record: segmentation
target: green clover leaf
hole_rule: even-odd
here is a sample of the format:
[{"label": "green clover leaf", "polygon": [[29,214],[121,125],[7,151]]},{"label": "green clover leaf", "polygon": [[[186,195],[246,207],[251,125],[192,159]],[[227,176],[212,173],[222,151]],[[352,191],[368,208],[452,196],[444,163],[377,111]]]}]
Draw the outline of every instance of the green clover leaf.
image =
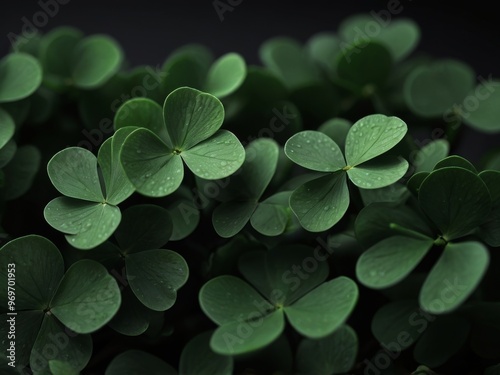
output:
[{"label": "green clover leaf", "polygon": [[[121,111],[138,111],[136,126],[141,127],[131,133],[124,142],[120,156],[125,173],[138,192],[146,196],[159,197],[168,195],[177,190],[183,179],[183,161],[196,176],[206,179],[219,179],[231,175],[242,165],[244,158],[244,148],[232,133],[226,130],[220,130],[224,117],[224,110],[220,101],[212,95],[187,87],[183,87],[175,90],[166,98],[163,109],[163,128],[159,123],[159,108],[145,99],[129,101],[122,107]],[[132,124],[128,117],[119,112],[115,120],[116,129]],[[162,130],[166,127],[166,132]]]}]

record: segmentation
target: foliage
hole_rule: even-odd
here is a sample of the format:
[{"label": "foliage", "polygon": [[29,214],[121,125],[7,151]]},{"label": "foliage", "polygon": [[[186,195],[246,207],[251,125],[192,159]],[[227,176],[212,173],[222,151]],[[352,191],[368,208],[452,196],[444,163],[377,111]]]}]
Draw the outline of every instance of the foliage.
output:
[{"label": "foliage", "polygon": [[[148,65],[129,69],[119,43],[107,35],[86,35],[73,27],[61,27],[19,44],[0,60],[0,247],[1,349],[0,372],[41,374],[137,374],[224,375],[248,373],[278,374],[444,373],[498,373],[500,322],[496,247],[500,247],[500,149],[485,150],[474,163],[455,153],[463,130],[494,138],[500,131],[499,81],[479,79],[466,61],[418,55],[420,29],[414,21],[402,18],[393,20],[376,34],[359,35],[374,22],[373,15],[349,16],[335,31],[318,33],[304,43],[282,36],[263,42],[258,52],[263,66],[248,65],[243,56],[232,52],[217,57],[203,45],[191,44],[170,52],[158,72]],[[422,135],[437,130],[442,136],[421,142]],[[123,101],[122,92],[142,93]]]}]

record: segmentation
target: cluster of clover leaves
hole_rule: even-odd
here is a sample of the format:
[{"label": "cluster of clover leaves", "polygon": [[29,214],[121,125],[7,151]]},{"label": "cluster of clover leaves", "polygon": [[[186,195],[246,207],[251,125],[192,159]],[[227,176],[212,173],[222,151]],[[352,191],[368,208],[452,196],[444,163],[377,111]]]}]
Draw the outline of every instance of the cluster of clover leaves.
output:
[{"label": "cluster of clover leaves", "polygon": [[[486,133],[499,132],[499,83],[490,79],[476,83],[475,72],[464,63],[450,59],[408,58],[420,39],[419,27],[409,20],[395,20],[374,37],[358,38],[372,18],[362,14],[343,21],[336,33],[318,33],[304,45],[283,36],[266,41],[259,51],[264,67],[250,66],[235,52],[214,59],[208,48],[191,44],[173,52],[158,72],[148,66],[123,71],[124,54],[117,42],[105,35],[86,36],[76,28],[62,27],[20,45],[0,62],[0,214],[8,217],[7,204],[28,192],[45,157],[48,181],[60,196],[44,202],[43,219],[60,237],[60,248],[43,236],[31,234],[9,240],[0,250],[1,278],[16,280],[15,295],[7,282],[0,283],[0,295],[12,303],[0,306],[2,322],[16,312],[16,367],[42,375],[76,375],[86,371],[94,352],[92,335],[106,328],[119,337],[138,337],[153,345],[171,336],[180,323],[167,321],[165,313],[191,292],[208,329],[192,330],[181,351],[176,368],[154,354],[127,346],[105,363],[105,374],[166,374],[229,375],[247,359],[278,362],[271,370],[302,374],[341,374],[360,368],[358,335],[368,336],[349,325],[369,288],[385,296],[372,317],[370,335],[395,355],[413,346],[413,359],[430,368],[444,365],[468,344],[480,358],[498,359],[496,336],[500,332],[498,294],[484,283],[495,259],[490,249],[500,246],[500,166],[498,152],[481,172],[462,156],[450,155],[450,142],[437,139],[420,148],[412,147],[406,118],[425,122],[445,118],[453,125],[448,131],[451,140],[462,124]],[[79,145],[46,150],[22,143],[21,126],[42,127],[55,120],[61,133],[74,128],[74,112],[87,133],[99,137],[97,154]],[[9,352],[9,325],[0,325],[2,354]],[[473,93],[482,103],[470,114],[461,103]],[[319,233],[328,236],[322,253],[310,239]],[[115,100],[139,86],[148,91],[139,97]],[[242,139],[267,124],[271,135]],[[340,266],[346,253],[355,258],[351,271]],[[358,115],[357,106],[368,103],[374,114]],[[8,356],[1,355],[0,370],[12,371]],[[182,250],[197,248],[197,260],[189,260]],[[339,249],[332,256],[330,244]],[[9,238],[1,227],[0,237]]]}]

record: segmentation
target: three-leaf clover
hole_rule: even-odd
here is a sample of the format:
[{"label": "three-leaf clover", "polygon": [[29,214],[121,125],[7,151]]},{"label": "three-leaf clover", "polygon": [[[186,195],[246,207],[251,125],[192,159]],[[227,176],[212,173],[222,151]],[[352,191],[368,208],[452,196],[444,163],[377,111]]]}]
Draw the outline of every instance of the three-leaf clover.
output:
[{"label": "three-leaf clover", "polygon": [[486,79],[480,76],[477,84],[474,71],[463,62],[451,59],[442,59],[415,69],[409,74],[404,83],[404,97],[408,107],[412,112],[422,117],[433,118],[443,117],[449,122],[457,124],[462,122],[482,132],[492,133],[500,130],[497,119],[499,114],[500,84],[499,80],[494,80],[491,76]]},{"label": "three-leaf clover", "polygon": [[94,35],[85,37],[81,31],[70,27],[61,27],[55,29],[43,36],[40,45],[39,57],[44,70],[45,80],[54,87],[62,88],[69,84],[82,89],[93,89],[102,85],[110,79],[120,68],[123,60],[123,52],[117,42],[107,35]]},{"label": "three-leaf clover", "polygon": [[[75,147],[69,147],[55,154],[48,163],[47,169],[50,180],[56,189],[65,196],[53,199],[44,209],[44,215],[47,222],[56,229],[66,234],[67,241],[73,246],[79,249],[92,249],[107,240],[119,225],[121,218],[120,208],[116,207],[133,193],[134,189],[126,177],[119,159],[119,154],[124,140],[135,128],[129,127],[118,131],[101,145],[97,158],[89,151],[83,148]],[[101,182],[99,170],[102,176]]]},{"label": "three-leaf clover", "polygon": [[110,324],[115,330],[128,335],[137,335],[143,333],[148,327],[154,311],[165,311],[173,306],[177,297],[177,292],[187,281],[189,272],[187,264],[181,255],[173,251],[160,248],[168,242],[172,234],[172,220],[167,210],[155,205],[135,205],[124,211],[122,221],[114,234],[117,244],[107,241],[88,255],[93,259],[98,260],[112,270],[118,270],[120,276],[124,268],[123,277],[126,286],[130,286],[132,293],[124,292],[123,299],[123,306]]},{"label": "three-leaf clover", "polygon": [[163,67],[166,76],[163,85],[168,93],[180,87],[187,86],[192,87],[211,94],[219,98],[225,97],[233,93],[241,86],[245,79],[247,74],[247,67],[244,58],[240,55],[236,53],[229,53],[222,56],[212,62],[213,57],[210,51],[204,47],[199,45],[187,45],[173,52],[166,61]]},{"label": "three-leaf clover", "polygon": [[[239,171],[232,176],[226,189],[229,197],[213,210],[212,221],[215,229],[221,237],[231,237],[240,232],[249,221],[256,230],[263,234],[271,236],[279,235],[285,230],[288,220],[288,215],[286,211],[288,192],[274,195],[259,203],[259,201],[274,175],[278,164],[279,147],[277,143],[270,139],[263,138],[254,141],[246,147],[246,159]],[[279,199],[284,194],[285,199]]]},{"label": "three-leaf clover", "polygon": [[489,264],[489,254],[487,249],[481,242],[468,240],[460,241],[461,238],[471,235],[488,218],[492,204],[488,186],[480,175],[469,169],[449,165],[455,158],[451,157],[436,165],[435,169],[425,177],[418,190],[418,204],[426,218],[411,210],[392,209],[386,205],[371,205],[362,210],[356,221],[356,233],[358,240],[370,247],[357,261],[356,271],[359,281],[366,286],[377,289],[389,287],[403,280],[421,261],[432,248],[443,248],[442,253],[427,277],[420,291],[419,300],[421,307],[425,310],[436,314],[445,313],[453,310],[463,303],[475,289],[481,280]]},{"label": "three-leaf clover", "polygon": [[126,138],[120,155],[123,167],[129,180],[141,194],[153,197],[161,197],[173,193],[181,184],[184,174],[183,162],[196,176],[206,179],[219,179],[231,175],[243,164],[245,153],[244,148],[234,134],[226,130],[219,130],[224,120],[224,109],[222,104],[215,96],[187,87],[182,87],[169,94],[165,101],[163,109],[156,103],[147,99],[137,99],[126,102],[116,114],[115,127],[118,129],[124,126],[140,126]]},{"label": "three-leaf clover", "polygon": [[266,346],[278,338],[285,328],[285,314],[291,325],[301,334],[310,338],[320,338],[331,334],[345,322],[357,302],[358,292],[356,284],[344,275],[324,283],[328,275],[328,266],[326,262],[316,261],[310,272],[304,274],[299,265],[305,265],[306,259],[310,259],[311,249],[302,245],[276,247],[269,252],[257,251],[244,254],[240,259],[240,271],[253,286],[237,277],[227,275],[219,276],[207,282],[200,290],[199,297],[201,307],[207,316],[219,326],[212,335],[210,346],[217,354],[232,355],[249,352]]},{"label": "three-leaf clover", "polygon": [[[121,302],[120,292],[117,283],[101,264],[91,260],[81,260],[71,265],[65,274],[63,259],[59,251],[52,242],[43,237],[35,235],[28,235],[11,241],[0,249],[0,263],[5,265],[0,272],[3,279],[7,280],[8,273],[15,273],[16,282],[14,303],[8,311],[6,302],[0,309],[3,321],[16,320],[16,364],[22,366],[30,364],[32,370],[38,373],[45,373],[49,359],[58,359],[66,361],[74,368],[81,370],[85,367],[92,353],[92,341],[89,333],[96,331],[106,324],[118,310]],[[0,287],[1,296],[12,295],[12,291],[5,282]],[[7,338],[8,324],[2,324],[0,331]],[[9,340],[2,340],[3,353],[8,348]],[[47,355],[48,346],[58,348]],[[17,315],[8,315],[15,310]]]},{"label": "three-leaf clover", "polygon": [[400,179],[406,172],[408,168],[408,162],[402,158],[390,155],[380,156],[394,147],[405,135],[407,131],[407,126],[402,120],[396,117],[388,117],[384,115],[371,115],[358,120],[350,129],[347,135],[345,149],[345,159],[338,145],[329,136],[317,131],[303,131],[291,137],[285,144],[285,153],[292,161],[301,166],[314,171],[326,173],[323,176],[307,182],[295,190],[290,197],[290,206],[304,228],[313,232],[317,232],[327,230],[337,223],[344,215],[349,205],[350,200],[347,182],[347,177],[357,186],[364,189],[375,189],[390,185]]}]

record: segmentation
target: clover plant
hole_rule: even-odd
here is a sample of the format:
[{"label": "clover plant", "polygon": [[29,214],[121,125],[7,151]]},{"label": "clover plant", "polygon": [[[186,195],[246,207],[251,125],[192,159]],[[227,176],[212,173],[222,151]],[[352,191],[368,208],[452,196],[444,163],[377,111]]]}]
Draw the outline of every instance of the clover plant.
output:
[{"label": "clover plant", "polygon": [[0,373],[46,375],[140,374],[203,375],[260,374],[328,375],[339,374],[499,374],[500,305],[499,276],[500,217],[499,72],[475,71],[469,63],[449,56],[434,57],[419,50],[419,41],[428,37],[413,20],[396,16],[382,25],[380,13],[354,15],[302,42],[283,34],[262,42],[257,52],[260,62],[253,64],[237,51],[218,54],[202,44],[191,43],[165,53],[158,66],[131,66],[118,41],[105,34],[88,35],[73,27],[59,27],[16,42],[0,63]]}]

